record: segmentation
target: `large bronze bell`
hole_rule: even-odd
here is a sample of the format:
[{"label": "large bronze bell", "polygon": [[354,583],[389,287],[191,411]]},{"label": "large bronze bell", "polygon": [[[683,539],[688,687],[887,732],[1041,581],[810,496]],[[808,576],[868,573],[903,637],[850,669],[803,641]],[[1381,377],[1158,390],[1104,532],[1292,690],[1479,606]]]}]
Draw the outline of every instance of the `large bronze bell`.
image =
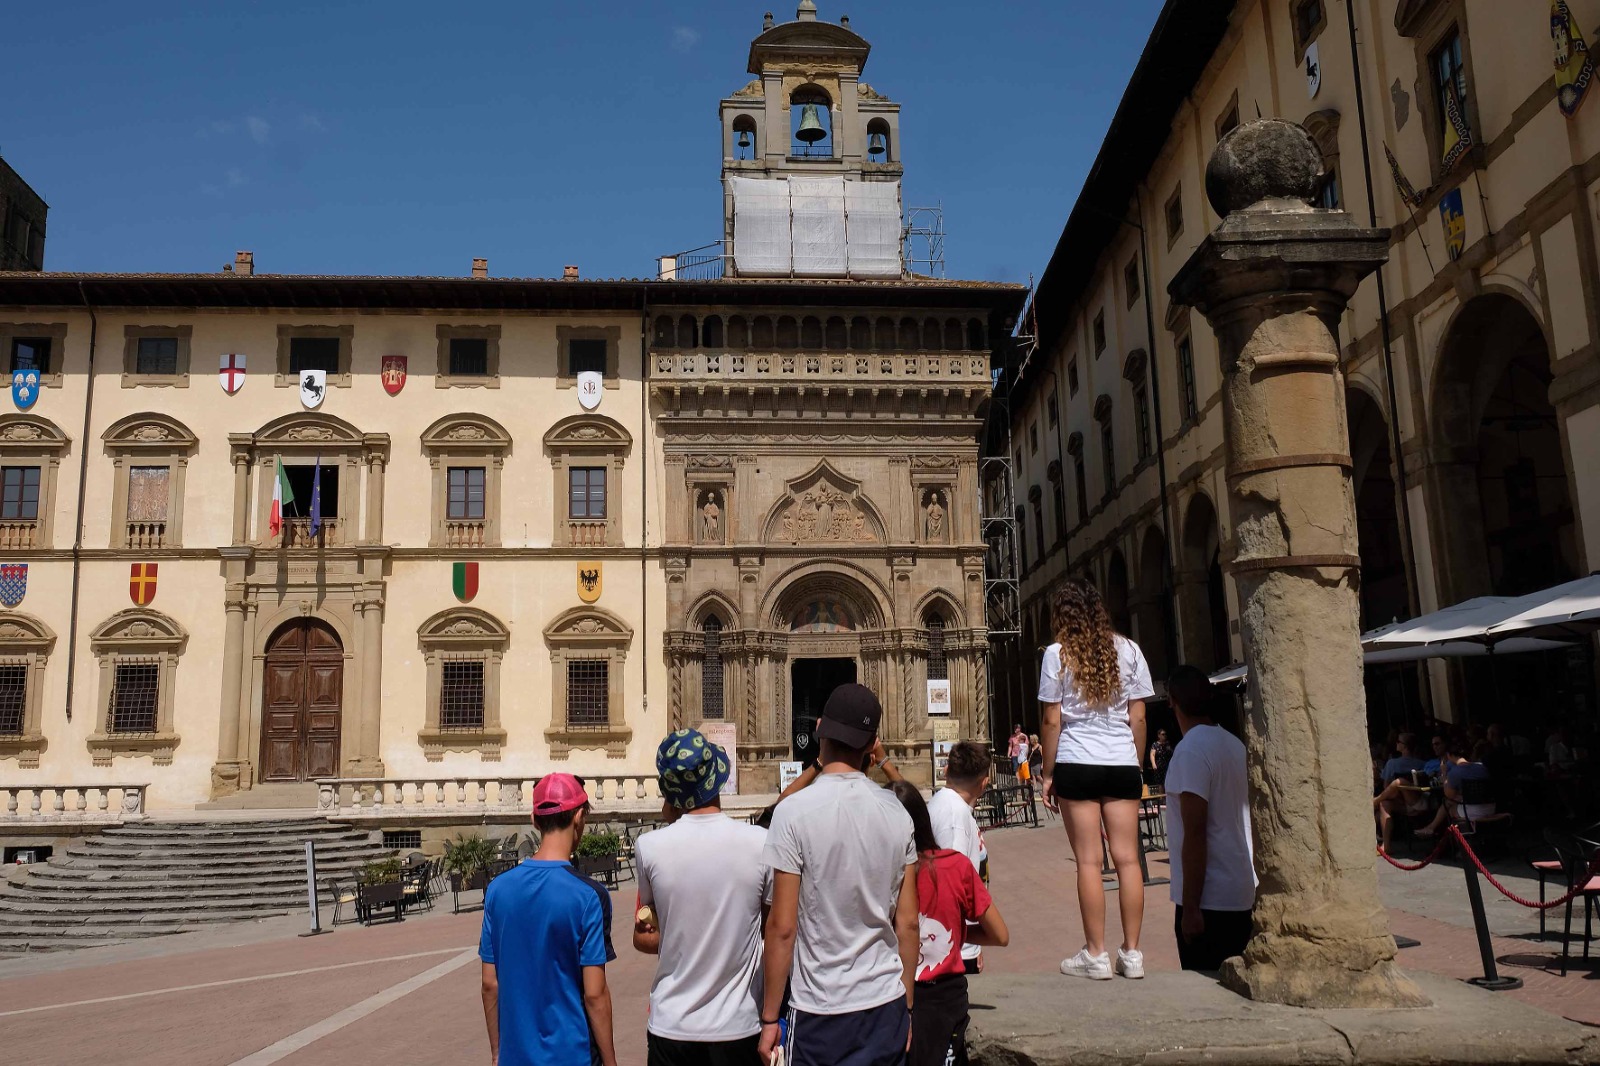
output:
[{"label": "large bronze bell", "polygon": [[800,123],[795,135],[797,139],[808,144],[814,143],[827,137],[827,131],[820,121],[819,106],[814,103],[808,103],[803,105]]}]

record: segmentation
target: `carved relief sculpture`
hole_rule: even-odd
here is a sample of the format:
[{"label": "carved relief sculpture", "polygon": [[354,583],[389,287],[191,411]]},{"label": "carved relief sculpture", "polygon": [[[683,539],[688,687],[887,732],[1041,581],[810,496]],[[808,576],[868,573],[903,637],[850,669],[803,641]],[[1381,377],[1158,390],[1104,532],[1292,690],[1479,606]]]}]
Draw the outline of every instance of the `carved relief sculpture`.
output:
[{"label": "carved relief sculpture", "polygon": [[943,501],[943,493],[938,490],[930,490],[925,497],[923,528],[925,542],[934,543],[943,542],[946,538],[946,511]]}]

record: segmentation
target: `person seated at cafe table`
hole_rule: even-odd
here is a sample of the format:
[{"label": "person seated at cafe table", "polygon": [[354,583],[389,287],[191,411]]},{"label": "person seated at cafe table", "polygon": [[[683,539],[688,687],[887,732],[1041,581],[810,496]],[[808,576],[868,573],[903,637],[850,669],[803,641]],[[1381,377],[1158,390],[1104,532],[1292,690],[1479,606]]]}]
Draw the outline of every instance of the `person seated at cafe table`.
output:
[{"label": "person seated at cafe table", "polygon": [[1400,754],[1387,761],[1382,772],[1384,786],[1372,802],[1381,843],[1380,850],[1387,852],[1391,844],[1393,820],[1397,814],[1425,814],[1428,808],[1427,791],[1414,785],[1413,775],[1423,772],[1424,761],[1416,756],[1417,738],[1414,733],[1402,733],[1396,742]]},{"label": "person seated at cafe table", "polygon": [[1445,803],[1441,805],[1428,825],[1416,830],[1417,837],[1430,838],[1443,830],[1449,818],[1459,821],[1482,819],[1494,814],[1496,810],[1495,803],[1464,803],[1464,783],[1470,780],[1489,781],[1492,775],[1481,760],[1491,751],[1487,741],[1480,741],[1474,746],[1470,758],[1462,753],[1463,739],[1453,739],[1447,746],[1447,754],[1444,762],[1443,787]]}]

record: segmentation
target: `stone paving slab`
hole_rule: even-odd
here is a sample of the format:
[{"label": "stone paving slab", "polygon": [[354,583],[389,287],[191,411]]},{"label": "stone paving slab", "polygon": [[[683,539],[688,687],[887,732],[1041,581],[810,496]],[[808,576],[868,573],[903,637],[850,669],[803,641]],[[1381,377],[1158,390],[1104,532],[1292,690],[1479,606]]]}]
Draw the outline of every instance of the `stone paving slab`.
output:
[{"label": "stone paving slab", "polygon": [[1600,1064],[1600,1031],[1560,1019],[1510,998],[1427,973],[1410,972],[1435,1006],[1416,1010],[1308,1010],[1249,1002],[1222,988],[1214,979],[1195,973],[1153,972],[1143,981],[1093,982],[1054,975],[994,976],[973,983],[969,1052],[975,1066],[1149,1066],[1168,1063],[1211,1063],[1262,1066],[1269,1064],[1422,1066],[1472,1064]]}]

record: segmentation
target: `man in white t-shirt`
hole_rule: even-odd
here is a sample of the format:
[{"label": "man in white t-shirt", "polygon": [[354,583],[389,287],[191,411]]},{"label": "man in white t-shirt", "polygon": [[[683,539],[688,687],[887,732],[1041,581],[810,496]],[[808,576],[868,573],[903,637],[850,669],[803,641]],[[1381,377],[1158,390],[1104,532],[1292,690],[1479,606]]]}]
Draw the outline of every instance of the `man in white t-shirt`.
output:
[{"label": "man in white t-shirt", "polygon": [[730,818],[720,810],[720,791],[730,774],[726,753],[695,730],[683,729],[670,734],[658,748],[657,766],[667,826],[641,835],[635,844],[639,907],[632,940],[638,950],[661,957],[651,990],[647,1038],[649,1066],[758,1066],[759,1011],[763,913],[769,890],[769,873],[761,858],[767,831]]},{"label": "man in white t-shirt", "polygon": [[786,1059],[790,1066],[899,1066],[909,1046],[911,1005],[920,950],[915,846],[911,819],[894,794],[870,781],[863,772],[883,714],[877,698],[864,686],[849,683],[833,690],[817,726],[823,766],[815,781],[777,804],[762,859],[773,871],[772,902],[765,935],[764,986],[759,1052],[765,1062],[778,1046],[780,1009],[786,982],[792,984]]},{"label": "man in white t-shirt", "polygon": [[1168,683],[1168,694],[1183,735],[1172,756],[1166,779],[1166,815],[1171,857],[1171,899],[1176,905],[1175,923],[1180,962],[1186,970],[1218,970],[1226,958],[1241,955],[1252,934],[1251,916],[1257,883],[1252,860],[1252,839],[1244,745],[1215,722],[1210,704],[1215,695],[1205,674],[1193,666],[1180,666]]},{"label": "man in white t-shirt", "polygon": [[[975,805],[987,790],[991,776],[992,756],[984,746],[970,741],[962,741],[953,745],[948,757],[945,786],[934,793],[928,804],[931,827],[938,847],[959,852],[971,861],[980,879],[987,885],[987,852],[974,812]],[[981,950],[976,944],[964,943],[962,953],[967,974],[977,974],[980,969]]]}]

